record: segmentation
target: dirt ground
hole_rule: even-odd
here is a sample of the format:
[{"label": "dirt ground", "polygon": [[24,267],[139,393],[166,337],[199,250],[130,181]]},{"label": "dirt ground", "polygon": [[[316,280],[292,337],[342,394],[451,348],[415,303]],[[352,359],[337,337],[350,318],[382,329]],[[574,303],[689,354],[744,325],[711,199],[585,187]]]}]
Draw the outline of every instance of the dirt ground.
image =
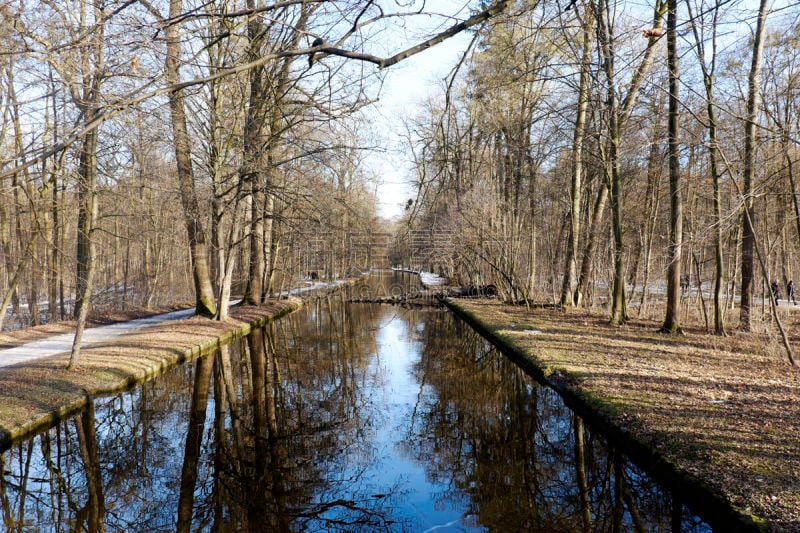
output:
[{"label": "dirt ground", "polygon": [[[28,434],[48,425],[57,418],[82,406],[88,394],[111,392],[159,374],[183,360],[190,359],[215,346],[220,336],[246,332],[252,323],[290,311],[302,305],[300,300],[292,298],[256,307],[231,307],[229,320],[223,322],[196,317],[154,325],[82,349],[77,369],[67,372],[68,353],[42,358],[31,362],[0,368],[0,451],[14,438]],[[74,322],[60,322],[0,334],[0,348],[15,346],[52,335],[74,331]],[[141,309],[120,313],[96,315],[91,321],[94,326],[166,312],[174,309]]]},{"label": "dirt ground", "polygon": [[[660,323],[652,320],[633,320],[621,327],[609,326],[606,312],[598,310],[541,308],[503,305],[495,301],[463,299],[456,303],[504,340],[528,353],[546,373],[557,372],[573,389],[586,393],[610,408],[613,421],[670,458],[685,472],[691,473],[744,512],[766,519],[776,530],[800,531],[800,369],[790,365],[776,332],[747,333],[735,332],[725,337],[713,336],[698,328],[684,328],[684,335],[658,334]],[[793,346],[800,349],[800,307],[796,314],[784,312],[782,320],[789,329]]]}]

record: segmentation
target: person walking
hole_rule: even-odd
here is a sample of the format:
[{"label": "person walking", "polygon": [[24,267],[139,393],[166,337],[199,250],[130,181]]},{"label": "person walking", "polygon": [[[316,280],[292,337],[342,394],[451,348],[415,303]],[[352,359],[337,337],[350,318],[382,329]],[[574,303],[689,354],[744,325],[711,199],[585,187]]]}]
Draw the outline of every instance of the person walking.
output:
[{"label": "person walking", "polygon": [[795,297],[795,291],[794,287],[793,282],[794,281],[790,280],[787,285],[787,305],[790,299],[794,305],[798,305],[797,304]]},{"label": "person walking", "polygon": [[773,280],[771,284],[771,288],[773,299],[774,297],[775,305],[778,306],[779,304],[779,286],[777,280]]}]

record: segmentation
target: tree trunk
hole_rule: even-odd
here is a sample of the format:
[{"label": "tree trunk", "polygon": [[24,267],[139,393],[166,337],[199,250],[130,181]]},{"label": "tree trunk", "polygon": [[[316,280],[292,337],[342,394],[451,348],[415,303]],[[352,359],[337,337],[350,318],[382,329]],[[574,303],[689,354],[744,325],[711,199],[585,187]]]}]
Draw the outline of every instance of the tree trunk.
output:
[{"label": "tree trunk", "polygon": [[756,29],[753,38],[753,49],[751,61],[751,66],[748,78],[748,96],[745,122],[743,192],[744,210],[750,215],[742,216],[741,285],[740,330],[751,331],[751,309],[755,266],[754,249],[755,244],[754,227],[755,222],[752,197],[755,173],[756,135],[756,125],[757,115],[760,105],[759,94],[761,61],[764,37],[764,30],[768,4],[767,0],[760,0]]},{"label": "tree trunk", "polygon": [[[85,324],[90,310],[96,254],[93,236],[97,218],[96,181],[97,167],[96,155],[97,149],[97,130],[93,130],[85,135],[80,158],[80,168],[78,234],[77,247],[78,271],[76,302],[76,316],[77,324],[67,369],[74,369],[78,363]],[[87,120],[92,118],[87,113]]]},{"label": "tree trunk", "polygon": [[606,184],[602,183],[599,189],[595,200],[583,255],[580,273],[574,297],[577,306],[581,306],[588,290],[589,279],[592,269],[594,257],[596,252],[599,234],[608,198],[608,188]]},{"label": "tree trunk", "polygon": [[78,195],[79,208],[77,232],[76,299],[73,313],[76,320],[80,315],[83,307],[91,305],[87,294],[88,276],[91,268],[90,261],[91,254],[90,241],[93,222],[92,214],[95,206],[96,160],[97,139],[96,131],[94,130],[86,134],[80,156]]},{"label": "tree trunk", "polygon": [[680,186],[680,168],[678,139],[679,91],[679,81],[677,47],[677,0],[668,0],[667,35],[667,56],[669,80],[668,141],[669,157],[670,211],[669,260],[667,272],[667,301],[665,319],[661,331],[667,333],[681,332],[679,316],[682,238],[683,210]]},{"label": "tree trunk", "polygon": [[585,122],[588,106],[589,79],[591,64],[591,51],[592,31],[594,15],[588,4],[582,25],[583,35],[580,79],[579,84],[578,105],[573,136],[573,153],[572,170],[569,238],[567,244],[565,269],[560,301],[562,306],[578,304],[575,290],[577,283],[577,258],[581,226],[580,220],[582,201],[583,144],[585,131]]},{"label": "tree trunk", "polygon": [[[208,245],[201,219],[194,180],[185,110],[184,97],[181,90],[169,92],[169,105],[171,114],[174,145],[180,193],[192,260],[192,270],[196,296],[196,314],[204,316],[214,316],[216,311],[214,300],[214,294],[208,264]],[[165,76],[168,84],[173,85],[180,83],[181,27],[179,20],[182,13],[182,0],[170,0],[169,17],[170,23],[166,25],[165,34],[167,45],[167,51],[165,67]]]},{"label": "tree trunk", "polygon": [[616,85],[614,37],[607,11],[609,7],[607,1],[601,3],[598,13],[598,38],[606,80],[606,102],[607,118],[604,161],[604,170],[609,184],[612,215],[613,245],[613,285],[611,295],[611,304],[610,323],[617,325],[627,322],[625,295],[625,269],[622,219],[623,207],[622,185],[619,166],[620,126],[620,111]]},{"label": "tree trunk", "polygon": [[247,305],[259,305],[261,297],[265,267],[264,258],[264,215],[262,210],[264,206],[264,194],[261,188],[263,180],[258,180],[250,183],[252,199],[250,203],[251,211],[248,256],[248,274],[246,287],[242,302]]},{"label": "tree trunk", "polygon": [[[249,82],[249,94],[244,127],[243,164],[239,177],[245,184],[246,191],[251,197],[250,207],[251,211],[249,234],[248,263],[248,273],[246,286],[242,301],[245,305],[256,305],[260,303],[264,273],[264,245],[263,208],[264,188],[266,184],[266,139],[264,133],[265,112],[268,96],[267,85],[268,81],[263,65],[248,70]],[[248,21],[248,46],[247,55],[248,61],[255,61],[260,55],[266,34],[259,16],[252,16]],[[246,0],[247,9],[255,9],[256,0]]]},{"label": "tree trunk", "polygon": [[241,237],[241,230],[240,217],[236,215],[240,202],[238,198],[234,204],[234,215],[231,222],[230,232],[226,242],[230,243],[220,251],[219,267],[221,276],[219,280],[218,293],[218,306],[216,320],[226,320],[228,316],[229,305],[234,266],[236,261],[236,256],[237,246],[233,243],[237,243]]},{"label": "tree trunk", "polygon": [[713,203],[715,226],[715,240],[714,244],[715,254],[714,301],[714,331],[716,335],[725,335],[724,318],[724,306],[722,302],[722,293],[724,285],[724,258],[722,236],[722,223],[720,178],[717,159],[716,121],[715,116],[713,97],[709,91],[712,85],[710,78],[707,83],[707,107],[709,138],[709,152],[710,166],[713,182]]}]

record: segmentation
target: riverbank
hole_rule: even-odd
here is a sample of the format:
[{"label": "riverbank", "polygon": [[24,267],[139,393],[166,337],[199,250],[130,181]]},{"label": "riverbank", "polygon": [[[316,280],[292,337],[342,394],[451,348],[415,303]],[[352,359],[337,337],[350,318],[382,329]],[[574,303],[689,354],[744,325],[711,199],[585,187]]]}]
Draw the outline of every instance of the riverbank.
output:
[{"label": "riverbank", "polygon": [[[194,317],[157,324],[82,349],[78,368],[72,371],[65,370],[69,356],[68,352],[0,369],[0,451],[15,439],[34,433],[79,410],[90,397],[117,392],[158,375],[181,363],[195,358],[234,338],[301,307],[303,302],[295,297],[285,300],[271,301],[267,305],[231,307],[229,320],[222,322],[199,317]],[[13,346],[25,341],[57,333],[69,324],[55,324],[25,331],[4,333],[0,345]]]},{"label": "riverbank", "polygon": [[604,314],[580,309],[527,309],[520,306],[507,306],[491,300],[450,300],[447,304],[539,379],[558,390],[589,422],[600,426],[629,453],[642,459],[644,469],[681,486],[681,492],[688,501],[735,515],[724,523],[724,530],[769,529],[776,531],[800,531],[800,370],[789,365],[777,339],[758,333],[737,334],[724,338],[690,332],[681,336],[668,336],[657,333],[658,323],[635,320],[623,327],[610,327]]}]

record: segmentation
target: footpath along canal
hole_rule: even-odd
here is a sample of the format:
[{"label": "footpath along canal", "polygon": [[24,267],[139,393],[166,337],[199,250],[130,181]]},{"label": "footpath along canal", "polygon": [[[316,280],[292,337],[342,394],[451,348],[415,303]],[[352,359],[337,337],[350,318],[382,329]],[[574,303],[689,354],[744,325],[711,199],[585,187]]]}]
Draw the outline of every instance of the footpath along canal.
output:
[{"label": "footpath along canal", "polygon": [[558,394],[533,380],[460,319],[444,309],[346,303],[344,294],[313,300],[301,309],[130,390],[94,399],[78,414],[29,439],[15,443],[0,456],[0,509],[6,530],[171,531],[242,530],[353,531],[711,531],[715,520],[684,504],[672,488],[661,486],[568,408]]}]

